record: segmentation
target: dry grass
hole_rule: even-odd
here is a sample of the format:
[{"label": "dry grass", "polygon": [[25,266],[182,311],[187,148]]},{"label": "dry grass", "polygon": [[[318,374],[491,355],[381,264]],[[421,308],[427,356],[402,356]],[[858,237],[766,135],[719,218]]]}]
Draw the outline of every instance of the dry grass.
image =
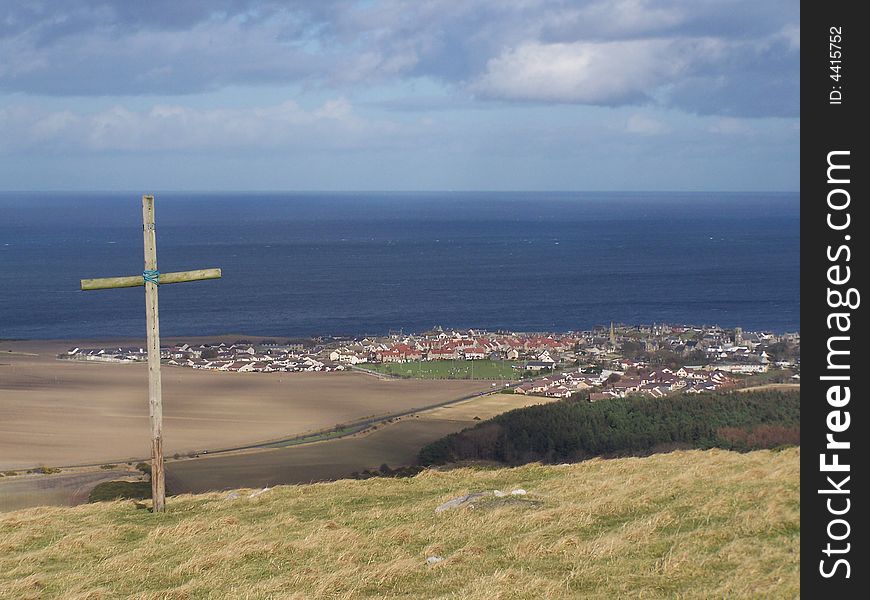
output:
[{"label": "dry grass", "polygon": [[[517,469],[429,471],[409,480],[379,479],[276,488],[255,498],[226,499],[226,493],[173,498],[166,515],[153,515],[126,501],[69,508],[42,508],[0,515],[0,598],[361,598],[492,598],[737,597],[790,598],[799,596],[799,449],[738,454],[724,451],[688,451],[650,457],[593,461],[567,466],[526,466]],[[528,496],[484,499],[474,506],[435,514],[433,510],[439,503],[468,491],[527,488]],[[426,566],[429,555],[443,556],[442,563]]]}]

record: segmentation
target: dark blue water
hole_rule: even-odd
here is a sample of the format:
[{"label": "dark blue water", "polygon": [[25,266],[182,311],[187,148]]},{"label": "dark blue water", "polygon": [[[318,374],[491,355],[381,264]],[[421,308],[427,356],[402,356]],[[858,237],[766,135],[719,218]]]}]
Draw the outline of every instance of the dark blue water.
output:
[{"label": "dark blue water", "polygon": [[[223,280],[166,286],[160,290],[161,328],[164,335],[203,335],[225,333],[278,336],[384,333],[391,329],[421,330],[435,325],[523,330],[572,330],[609,322],[714,324],[783,332],[799,329],[799,198],[797,194],[595,193],[194,194],[162,193],[156,199],[159,267],[163,272],[221,266]],[[62,338],[143,336],[144,302],[142,288],[79,292],[79,278],[135,274],[142,272],[141,199],[135,194],[2,193],[0,207],[0,338]]]}]

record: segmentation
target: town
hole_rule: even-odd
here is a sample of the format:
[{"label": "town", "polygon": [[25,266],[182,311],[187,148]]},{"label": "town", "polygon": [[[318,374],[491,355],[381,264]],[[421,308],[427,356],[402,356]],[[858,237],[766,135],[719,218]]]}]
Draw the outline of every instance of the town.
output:
[{"label": "town", "polygon": [[[640,393],[657,398],[674,393],[698,393],[736,386],[748,376],[776,373],[780,382],[798,383],[800,378],[800,333],[777,334],[714,326],[663,325],[633,326],[609,324],[586,331],[555,333],[490,332],[478,329],[459,330],[436,327],[420,334],[391,333],[385,336],[321,337],[280,341],[268,339],[213,343],[178,343],[161,348],[161,357],[165,365],[218,371],[249,372],[296,372],[357,370],[384,377],[443,378],[472,378],[484,379],[503,380],[505,389],[520,394],[567,398],[582,392],[590,402]],[[148,355],[143,347],[95,348],[73,348],[58,357],[66,359],[117,362],[145,361]]]}]

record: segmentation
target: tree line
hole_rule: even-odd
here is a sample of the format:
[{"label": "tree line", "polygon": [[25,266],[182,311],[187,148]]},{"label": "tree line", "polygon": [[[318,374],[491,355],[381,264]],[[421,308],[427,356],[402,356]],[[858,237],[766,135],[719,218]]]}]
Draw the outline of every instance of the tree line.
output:
[{"label": "tree line", "polygon": [[419,454],[419,464],[428,465],[467,460],[490,460],[511,464],[577,461],[592,457],[645,454],[679,448],[722,448],[743,451],[799,444],[800,418],[800,392],[757,391],[753,392],[708,393],[667,397],[655,399],[635,396],[590,403],[586,401],[570,400],[529,407],[508,412],[458,433],[449,435],[424,447]]}]

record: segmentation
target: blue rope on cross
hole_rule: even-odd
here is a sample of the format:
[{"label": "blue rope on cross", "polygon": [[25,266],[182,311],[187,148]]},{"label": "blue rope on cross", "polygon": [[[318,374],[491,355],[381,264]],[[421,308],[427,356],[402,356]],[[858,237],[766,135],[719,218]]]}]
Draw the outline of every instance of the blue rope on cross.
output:
[{"label": "blue rope on cross", "polygon": [[145,283],[150,282],[159,285],[160,274],[159,270],[143,270],[143,279]]}]

